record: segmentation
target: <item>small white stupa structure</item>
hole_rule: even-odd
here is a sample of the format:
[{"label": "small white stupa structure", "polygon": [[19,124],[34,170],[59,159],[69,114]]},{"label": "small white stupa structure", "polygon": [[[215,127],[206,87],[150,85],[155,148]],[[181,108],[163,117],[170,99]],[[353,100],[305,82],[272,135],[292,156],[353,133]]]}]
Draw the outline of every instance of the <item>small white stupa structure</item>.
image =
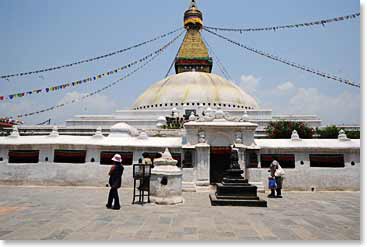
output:
[{"label": "small white stupa structure", "polygon": [[101,127],[97,127],[96,130],[95,135],[94,133],[93,138],[104,138],[102,131],[102,128]]},{"label": "small white stupa structure", "polygon": [[292,131],[291,140],[294,141],[301,141],[301,140],[297,131],[298,130],[294,130]]},{"label": "small white stupa structure", "polygon": [[16,138],[20,136],[18,129],[18,128],[15,124],[12,128],[12,131],[9,137],[12,138]]},{"label": "small white stupa structure", "polygon": [[53,126],[52,131],[49,135],[49,137],[58,137],[59,136],[58,127],[57,126]]},{"label": "small white stupa structure", "polygon": [[339,132],[338,139],[340,141],[350,141],[350,140],[347,136],[344,130],[342,128]]},{"label": "small white stupa structure", "polygon": [[151,201],[157,204],[164,204],[166,205],[182,203],[183,202],[182,191],[182,171],[176,165],[177,161],[172,158],[171,154],[167,147],[164,153],[162,153],[162,157],[154,160],[154,167],[151,172],[151,180],[150,185]]}]

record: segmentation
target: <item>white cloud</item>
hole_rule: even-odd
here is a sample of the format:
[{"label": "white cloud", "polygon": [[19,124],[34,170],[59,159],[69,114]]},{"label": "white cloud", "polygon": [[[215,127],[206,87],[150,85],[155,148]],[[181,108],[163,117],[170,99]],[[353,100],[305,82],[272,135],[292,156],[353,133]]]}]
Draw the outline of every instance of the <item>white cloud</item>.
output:
[{"label": "white cloud", "polygon": [[296,87],[297,83],[289,81],[284,82],[272,87],[264,83],[259,83],[260,79],[252,75],[243,75],[241,78],[241,87],[255,97],[257,101],[262,109],[272,109],[274,114],[314,115],[315,115],[321,119],[323,125],[332,124],[359,124],[360,120],[361,99],[359,91],[345,91],[335,95],[333,90],[322,92],[315,88],[306,88]]},{"label": "white cloud", "polygon": [[353,124],[359,124],[360,120],[360,107],[361,102],[359,93],[353,94],[349,92],[343,92],[338,95],[332,96],[321,93],[318,89],[314,88],[298,88],[294,96],[291,97],[289,101],[290,105],[290,110],[295,114],[315,114],[319,116],[322,120],[324,124],[338,123]]},{"label": "white cloud", "polygon": [[[76,115],[88,115],[111,114],[118,109],[118,104],[105,95],[98,94],[93,96],[86,98],[73,104],[69,104],[52,114],[53,118],[53,121],[63,124],[65,120],[69,119]],[[79,99],[87,94],[83,94],[76,92],[70,92],[65,95],[57,104],[66,103],[64,102],[69,102],[75,99]]]},{"label": "white cloud", "polygon": [[251,94],[251,93],[255,93],[257,90],[257,88],[261,79],[261,78],[256,77],[253,75],[241,75],[240,80],[240,87],[242,88],[247,92]]},{"label": "white cloud", "polygon": [[[66,105],[60,108],[40,114],[33,115],[32,117],[28,117],[21,119],[27,124],[37,124],[51,118],[52,124],[57,124],[64,125],[66,120],[71,118],[75,115],[94,114],[111,114],[118,109],[118,104],[105,95],[98,94],[75,103]],[[28,113],[44,109],[54,105],[69,102],[74,99],[87,95],[76,92],[68,92],[62,99],[57,102],[47,102],[40,104],[40,103],[29,98],[17,99],[17,101],[7,102],[5,101],[0,103],[0,117],[4,117],[15,116],[21,114]]]},{"label": "white cloud", "polygon": [[16,115],[19,115],[25,113],[34,111],[35,107],[35,106],[29,99],[26,99],[17,101],[16,100],[12,101],[5,101],[0,103],[0,117],[16,117]]},{"label": "white cloud", "polygon": [[291,91],[295,87],[293,83],[289,81],[286,82],[281,84],[280,84],[276,87],[278,91],[286,93],[287,92]]}]

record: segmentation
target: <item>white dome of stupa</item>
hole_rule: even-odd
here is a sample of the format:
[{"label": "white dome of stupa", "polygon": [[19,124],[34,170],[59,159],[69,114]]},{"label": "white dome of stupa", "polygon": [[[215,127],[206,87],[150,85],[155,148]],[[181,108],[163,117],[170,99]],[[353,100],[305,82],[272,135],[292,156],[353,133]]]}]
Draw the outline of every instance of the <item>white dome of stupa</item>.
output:
[{"label": "white dome of stupa", "polygon": [[200,106],[218,107],[224,109],[254,109],[258,108],[258,105],[254,98],[252,97],[235,84],[215,74],[202,72],[185,72],[183,73],[175,74],[155,83],[142,94],[141,94],[133,105],[133,108],[137,110],[148,109],[172,109],[172,107],[184,108],[191,107],[197,108]]}]

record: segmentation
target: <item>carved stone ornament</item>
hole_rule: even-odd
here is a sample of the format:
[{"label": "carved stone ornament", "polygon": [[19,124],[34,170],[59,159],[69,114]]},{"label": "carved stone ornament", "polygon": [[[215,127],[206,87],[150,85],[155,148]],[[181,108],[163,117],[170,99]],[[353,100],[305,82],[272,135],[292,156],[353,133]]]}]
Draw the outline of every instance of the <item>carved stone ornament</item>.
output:
[{"label": "carved stone ornament", "polygon": [[345,133],[345,132],[342,128],[339,132],[338,139],[340,141],[350,141],[350,140]]},{"label": "carved stone ornament", "polygon": [[238,144],[242,143],[242,133],[240,132],[236,132],[235,135],[235,143]]},{"label": "carved stone ornament", "polygon": [[301,140],[299,136],[297,131],[295,130],[294,129],[291,136],[291,140],[294,141],[300,141]]},{"label": "carved stone ornament", "polygon": [[196,121],[196,115],[195,117],[194,112],[191,112],[190,116],[189,117],[189,121]]},{"label": "carved stone ornament", "polygon": [[101,127],[97,127],[96,131],[93,137],[96,138],[104,138],[103,134],[102,133],[102,128]]},{"label": "carved stone ornament", "polygon": [[58,127],[57,126],[53,126],[51,133],[48,135],[51,137],[58,137],[59,136]]},{"label": "carved stone ornament", "polygon": [[198,134],[199,138],[199,143],[206,143],[206,136],[205,131],[201,130],[201,132],[200,130]]},{"label": "carved stone ornament", "polygon": [[249,116],[248,116],[246,111],[243,112],[245,113],[241,116],[240,121],[241,122],[248,122],[249,120]]},{"label": "carved stone ornament", "polygon": [[15,125],[13,125],[11,135],[8,137],[15,138],[21,136],[19,134],[18,127]]}]

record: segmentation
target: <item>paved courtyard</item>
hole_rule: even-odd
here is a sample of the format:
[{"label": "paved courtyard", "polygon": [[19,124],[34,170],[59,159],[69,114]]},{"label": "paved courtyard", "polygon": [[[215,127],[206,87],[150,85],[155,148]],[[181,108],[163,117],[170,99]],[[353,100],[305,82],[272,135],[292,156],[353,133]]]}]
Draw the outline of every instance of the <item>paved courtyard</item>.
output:
[{"label": "paved courtyard", "polygon": [[[360,240],[360,192],[284,192],[284,199],[267,199],[269,208],[229,207],[210,207],[208,193],[184,193],[185,203],[180,205],[172,206],[160,206],[151,204],[139,205],[132,205],[132,190],[128,189],[119,190],[122,203],[121,211],[107,210],[105,206],[108,188],[54,187],[0,187],[0,239],[7,240],[243,240]],[[265,194],[260,193],[260,197],[264,198]]]}]

